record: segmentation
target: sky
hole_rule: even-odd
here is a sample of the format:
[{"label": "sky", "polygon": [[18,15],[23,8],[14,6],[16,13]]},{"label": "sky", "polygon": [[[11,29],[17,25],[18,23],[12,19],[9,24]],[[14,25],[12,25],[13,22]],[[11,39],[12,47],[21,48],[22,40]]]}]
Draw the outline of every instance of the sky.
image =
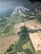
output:
[{"label": "sky", "polygon": [[4,11],[13,7],[13,8],[20,5],[23,6],[28,7],[32,6],[31,2],[28,1],[30,0],[0,0],[0,12]]}]

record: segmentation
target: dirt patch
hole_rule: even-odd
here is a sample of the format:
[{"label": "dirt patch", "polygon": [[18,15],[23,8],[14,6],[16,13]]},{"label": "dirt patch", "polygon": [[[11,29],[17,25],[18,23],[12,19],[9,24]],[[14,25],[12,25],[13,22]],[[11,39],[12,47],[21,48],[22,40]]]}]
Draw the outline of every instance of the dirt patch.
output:
[{"label": "dirt patch", "polygon": [[[29,34],[31,36],[29,36],[33,46],[36,51],[36,52],[40,50],[41,52],[41,32],[35,32],[37,33]],[[40,54],[41,54],[41,53],[40,52]]]},{"label": "dirt patch", "polygon": [[39,22],[32,20],[28,20],[30,21],[20,23],[20,24],[15,25],[14,29],[16,33],[20,31],[20,27],[23,26],[27,27],[27,29],[29,29],[30,31],[30,29],[34,30],[41,29],[41,24]]},{"label": "dirt patch", "polygon": [[26,22],[25,21],[25,26],[31,29],[41,29],[41,24],[38,22],[34,20],[30,20]]},{"label": "dirt patch", "polygon": [[4,52],[11,44],[13,44],[18,41],[19,37],[17,36],[10,36],[6,37],[0,38],[0,54]]}]

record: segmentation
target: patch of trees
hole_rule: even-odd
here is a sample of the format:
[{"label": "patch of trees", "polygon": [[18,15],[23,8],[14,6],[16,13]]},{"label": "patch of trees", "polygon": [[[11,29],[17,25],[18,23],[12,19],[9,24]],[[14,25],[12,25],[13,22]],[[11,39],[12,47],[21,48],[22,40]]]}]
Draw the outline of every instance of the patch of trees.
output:
[{"label": "patch of trees", "polygon": [[6,49],[6,53],[5,51],[4,54],[13,54],[14,52],[14,44],[11,44],[7,50]]},{"label": "patch of trees", "polygon": [[11,46],[5,51],[10,52],[13,50],[14,46],[14,44],[11,44],[13,45],[9,45]]},{"label": "patch of trees", "polygon": [[29,37],[28,32],[25,26],[21,26],[23,27],[20,27],[20,32],[19,30],[18,34],[20,37],[20,39],[25,39],[28,35]]}]

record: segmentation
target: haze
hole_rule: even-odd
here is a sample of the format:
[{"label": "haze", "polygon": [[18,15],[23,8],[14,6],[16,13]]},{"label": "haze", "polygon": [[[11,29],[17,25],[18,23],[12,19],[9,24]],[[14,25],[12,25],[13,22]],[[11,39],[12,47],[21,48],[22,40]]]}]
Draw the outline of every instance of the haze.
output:
[{"label": "haze", "polygon": [[[16,6],[20,5],[24,6],[28,8],[33,6],[29,0],[0,0],[0,12],[2,12],[8,9],[16,7]],[[38,6],[36,5],[34,4],[34,6]],[[39,4],[40,4],[40,3],[39,2]]]}]

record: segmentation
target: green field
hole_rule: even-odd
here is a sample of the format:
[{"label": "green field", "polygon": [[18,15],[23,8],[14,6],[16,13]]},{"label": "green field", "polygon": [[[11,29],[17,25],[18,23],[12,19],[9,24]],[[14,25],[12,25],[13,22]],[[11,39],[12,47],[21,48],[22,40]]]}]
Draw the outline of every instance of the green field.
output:
[{"label": "green field", "polygon": [[[14,46],[12,46],[13,49],[11,51],[7,52],[8,54],[17,54],[17,53],[21,53],[21,54],[36,54],[34,53],[31,43],[29,39],[25,39],[23,40],[23,39],[20,40],[19,38],[19,41]],[[6,53],[6,52],[5,53]]]},{"label": "green field", "polygon": [[[8,49],[6,51],[9,54],[10,52],[12,54],[15,53],[15,54],[19,54],[20,53],[20,54],[34,54],[33,48],[32,48],[31,42],[30,42],[29,35],[25,26],[22,26],[20,27],[20,31],[16,35],[18,35],[20,37],[19,39],[18,42],[15,43],[15,44],[13,44],[13,45],[11,44],[11,46],[9,47],[9,50]],[[12,46],[12,47],[11,47]]]}]

